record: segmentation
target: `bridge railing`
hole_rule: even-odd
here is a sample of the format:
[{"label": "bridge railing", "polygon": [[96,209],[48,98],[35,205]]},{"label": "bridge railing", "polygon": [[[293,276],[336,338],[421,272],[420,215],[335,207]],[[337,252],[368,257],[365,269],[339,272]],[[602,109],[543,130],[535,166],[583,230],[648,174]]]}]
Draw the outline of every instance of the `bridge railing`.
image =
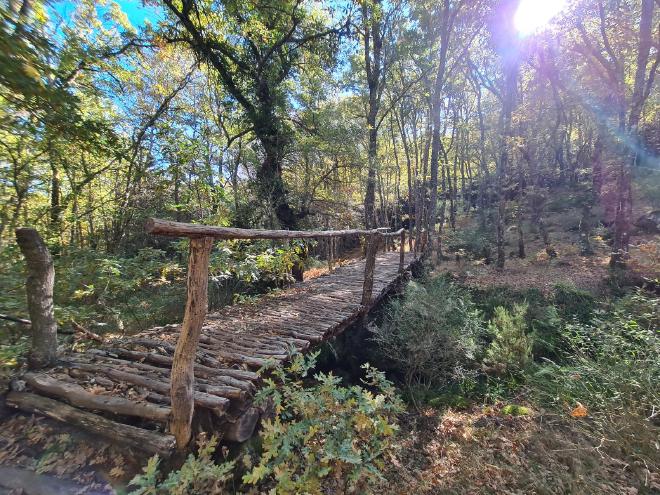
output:
[{"label": "bridge railing", "polygon": [[203,324],[208,308],[208,289],[209,259],[214,240],[247,239],[270,239],[275,240],[298,239],[327,239],[329,243],[329,266],[332,271],[334,251],[334,240],[341,237],[360,236],[365,237],[365,269],[361,304],[367,311],[372,299],[374,272],[377,252],[381,241],[385,250],[393,248],[395,239],[400,239],[399,254],[399,273],[404,272],[406,230],[400,229],[394,232],[385,232],[390,229],[311,231],[245,229],[229,227],[221,227],[184,223],[152,218],[147,221],[146,230],[149,234],[173,237],[186,237],[190,239],[190,248],[187,277],[187,296],[182,327],[173,358],[170,386],[171,412],[169,427],[176,440],[178,449],[185,449],[190,441],[193,414],[194,376],[194,362]]}]

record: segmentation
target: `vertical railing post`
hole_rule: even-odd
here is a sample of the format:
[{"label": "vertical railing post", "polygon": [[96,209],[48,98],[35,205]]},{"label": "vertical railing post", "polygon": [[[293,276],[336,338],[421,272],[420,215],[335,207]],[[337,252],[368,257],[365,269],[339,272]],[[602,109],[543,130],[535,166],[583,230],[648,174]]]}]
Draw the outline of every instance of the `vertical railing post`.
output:
[{"label": "vertical railing post", "polygon": [[334,241],[335,237],[329,237],[327,242],[328,252],[328,268],[330,272],[332,272],[334,268],[334,246],[335,242]]},{"label": "vertical railing post", "polygon": [[197,347],[208,306],[208,282],[209,258],[213,242],[212,237],[190,238],[190,249],[187,278],[187,298],[184,317],[180,335],[178,339],[173,358],[170,390],[171,408],[170,431],[175,437],[178,450],[186,449],[191,437],[191,426],[194,408],[194,365]]},{"label": "vertical railing post", "polygon": [[400,247],[399,268],[399,273],[403,273],[404,271],[405,246],[405,230],[402,230],[401,234],[400,235]]},{"label": "vertical railing post", "polygon": [[376,234],[368,234],[366,237],[366,249],[365,270],[362,299],[361,303],[366,309],[370,305],[372,296],[374,276],[375,260],[377,251],[378,243],[380,239],[380,235]]}]

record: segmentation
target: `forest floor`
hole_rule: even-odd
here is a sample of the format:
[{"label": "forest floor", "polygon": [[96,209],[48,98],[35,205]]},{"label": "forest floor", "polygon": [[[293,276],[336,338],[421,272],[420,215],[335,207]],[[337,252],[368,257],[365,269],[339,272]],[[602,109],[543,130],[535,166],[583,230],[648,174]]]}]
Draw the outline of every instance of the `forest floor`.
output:
[{"label": "forest floor", "polygon": [[[574,418],[568,405],[564,414],[541,409],[523,389],[514,404],[528,407],[528,414],[517,416],[502,414],[503,403],[487,406],[474,404],[464,409],[410,408],[402,418],[400,440],[390,456],[383,493],[398,494],[600,494],[609,495],[660,494],[660,423],[633,416],[613,418],[603,435],[603,426],[588,418]],[[527,257],[522,260],[511,251],[504,270],[497,270],[493,264],[456,258],[454,252],[433,271],[432,276],[447,273],[464,286],[482,290],[496,288],[517,290],[538,289],[547,296],[557,284],[571,285],[606,299],[617,283],[608,267],[610,248],[600,236],[591,237],[594,256],[581,256],[576,229],[570,227],[578,221],[576,212],[568,209],[547,218],[553,247],[557,252],[557,258],[548,258],[539,235],[528,232],[525,238]],[[636,231],[632,235],[629,266],[635,278],[659,279],[660,274],[660,236]],[[517,231],[507,231],[507,252],[517,248]],[[475,219],[463,218],[459,229],[474,228]],[[646,462],[640,452],[650,453],[653,463]]]},{"label": "forest floor", "polygon": [[438,410],[430,408],[409,412],[402,421],[401,441],[390,455],[386,494],[590,494],[617,495],[645,493],[660,493],[660,474],[656,467],[642,461],[630,462],[634,449],[642,445],[649,450],[658,452],[658,429],[627,418],[620,421],[618,438],[598,436],[588,419],[571,417],[568,410],[563,417],[530,407],[529,415],[517,416],[503,415],[502,404],[492,407],[473,406],[466,410]]}]

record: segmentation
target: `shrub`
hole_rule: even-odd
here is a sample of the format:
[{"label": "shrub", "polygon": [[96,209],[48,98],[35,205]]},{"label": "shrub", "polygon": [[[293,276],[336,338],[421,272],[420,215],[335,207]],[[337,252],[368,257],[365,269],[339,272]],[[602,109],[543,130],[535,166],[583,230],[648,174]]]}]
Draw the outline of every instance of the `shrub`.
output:
[{"label": "shrub", "polygon": [[526,333],[525,317],[527,310],[527,304],[514,304],[511,313],[502,307],[495,308],[495,315],[488,325],[489,331],[493,336],[493,340],[487,350],[485,364],[498,374],[515,374],[527,368],[532,360],[533,335]]},{"label": "shrub", "polygon": [[383,454],[390,449],[396,428],[395,415],[403,409],[391,383],[386,380],[384,374],[367,365],[363,366],[367,375],[364,383],[369,390],[360,386],[342,387],[340,379],[330,374],[316,373],[313,385],[306,386],[303,382],[314,365],[318,352],[306,358],[298,354],[287,368],[277,367],[270,378],[265,379],[265,386],[256,396],[257,403],[273,405],[275,413],[274,419],[263,421],[261,436],[263,451],[257,465],[243,477],[243,482],[249,484],[265,483],[273,487],[273,493],[283,494],[306,493],[366,493],[370,485],[381,478],[381,471],[384,467]]},{"label": "shrub", "polygon": [[483,313],[486,319],[491,319],[495,313],[495,308],[502,306],[508,310],[512,309],[514,304],[528,303],[528,319],[538,318],[539,313],[541,309],[548,305],[548,301],[541,291],[535,288],[530,288],[522,290],[518,290],[507,286],[496,286],[480,289],[471,288],[471,293],[476,305]]},{"label": "shrub", "polygon": [[437,277],[422,283],[411,282],[400,299],[393,301],[387,309],[382,326],[372,329],[372,339],[377,344],[379,351],[401,375],[409,392],[419,388],[428,390],[454,377],[460,369],[474,365],[481,346],[481,338],[484,332],[480,313],[475,307],[467,291],[454,284],[444,277]]},{"label": "shrub", "polygon": [[553,291],[553,300],[563,318],[568,319],[575,319],[580,322],[585,323],[589,322],[596,305],[594,297],[589,293],[570,285],[562,284],[555,284]]},{"label": "shrub", "polygon": [[451,236],[447,243],[448,250],[454,252],[460,250],[466,250],[473,258],[490,260],[492,258],[495,244],[493,229],[483,229],[478,227],[476,228],[465,228],[450,234]]},{"label": "shrub", "polygon": [[142,474],[138,475],[131,480],[130,485],[137,488],[129,495],[206,495],[226,493],[225,489],[228,481],[232,478],[232,473],[234,466],[234,462],[214,463],[213,456],[218,440],[213,436],[209,441],[201,440],[197,456],[190,454],[180,469],[171,471],[163,482],[159,482],[160,474],[159,464],[161,460],[156,456],[152,457],[144,468]]},{"label": "shrub", "polygon": [[556,358],[562,341],[562,334],[563,322],[556,307],[552,305],[536,306],[529,305],[527,312],[526,319],[529,328],[535,336],[533,344],[533,354],[536,359],[543,357],[550,358]]},{"label": "shrub", "polygon": [[561,407],[579,402],[585,405],[593,415],[621,415],[632,413],[650,414],[660,401],[660,393],[657,386],[660,381],[660,340],[657,334],[657,318],[658,298],[638,293],[617,303],[608,311],[597,311],[591,322],[587,324],[575,322],[566,325],[564,333],[564,348],[563,365],[548,361],[536,371],[533,377],[534,388],[546,402]]}]

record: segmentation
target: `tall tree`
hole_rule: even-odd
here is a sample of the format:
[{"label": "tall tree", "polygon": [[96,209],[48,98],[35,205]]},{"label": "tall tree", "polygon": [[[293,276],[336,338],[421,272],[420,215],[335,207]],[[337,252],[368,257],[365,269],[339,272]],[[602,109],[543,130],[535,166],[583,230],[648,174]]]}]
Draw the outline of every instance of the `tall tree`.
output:
[{"label": "tall tree", "polygon": [[[656,20],[660,8],[655,0],[636,0],[612,3],[608,6],[601,0],[587,4],[576,12],[576,24],[579,37],[575,47],[587,63],[592,81],[600,81],[602,87],[595,92],[600,97],[597,105],[586,99],[585,104],[598,118],[615,121],[615,138],[618,142],[620,157],[616,172],[613,241],[610,265],[615,266],[624,264],[628,253],[632,208],[631,167],[645,152],[639,133],[639,124],[645,104],[651,93],[660,61],[660,49],[655,46],[655,57],[650,57],[655,38],[660,40],[660,23]],[[586,19],[594,21],[587,28]]]},{"label": "tall tree", "polygon": [[294,227],[301,216],[290,205],[282,175],[284,157],[291,143],[291,131],[284,118],[288,105],[285,81],[291,79],[302,66],[305,52],[314,52],[322,63],[331,64],[336,40],[345,27],[345,23],[332,26],[329,12],[302,0],[250,1],[234,0],[227,1],[209,0],[162,0],[175,21],[165,28],[163,34],[168,41],[186,43],[202,61],[208,63],[227,92],[243,110],[246,122],[259,141],[263,155],[257,178],[260,198],[271,206],[277,220],[283,227]]}]

